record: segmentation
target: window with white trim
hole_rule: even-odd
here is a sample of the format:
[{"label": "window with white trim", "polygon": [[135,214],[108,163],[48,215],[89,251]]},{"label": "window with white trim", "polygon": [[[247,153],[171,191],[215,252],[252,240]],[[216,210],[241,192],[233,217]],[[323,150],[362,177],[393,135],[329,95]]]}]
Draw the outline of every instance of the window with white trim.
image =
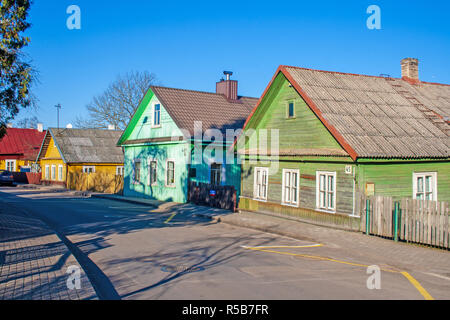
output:
[{"label": "window with white trim", "polygon": [[5,160],[5,163],[6,171],[15,172],[16,170],[16,160]]},{"label": "window with white trim", "polygon": [[286,205],[291,205],[298,206],[299,202],[299,169],[283,169],[282,188],[282,203]]},{"label": "window with white trim", "polygon": [[91,174],[89,173],[95,173],[95,166],[83,166],[82,172],[85,173]]},{"label": "window with white trim", "polygon": [[153,159],[148,159],[148,171],[149,169],[148,176],[148,184],[151,185],[156,185],[157,183],[157,161]]},{"label": "window with white trim", "polygon": [[175,185],[175,162],[173,161],[167,161],[166,168],[167,166],[166,179],[166,186],[171,186],[171,187]]},{"label": "window with white trim", "polygon": [[336,172],[330,172],[318,171],[316,174],[316,208],[322,210],[333,212],[337,211],[336,210]]},{"label": "window with white trim", "polygon": [[123,176],[124,174],[124,166],[116,166],[116,176]]},{"label": "window with white trim", "polygon": [[437,201],[437,172],[423,172],[421,173],[413,173],[413,198],[421,200],[430,200]]},{"label": "window with white trim", "polygon": [[59,181],[63,181],[63,165],[59,165],[58,168],[58,179]]},{"label": "window with white trim", "polygon": [[45,165],[45,180],[49,180],[50,178],[50,167],[49,165]]},{"label": "window with white trim", "polygon": [[268,168],[260,167],[255,167],[254,178],[254,199],[261,200],[267,200],[268,178]]},{"label": "window with white trim", "polygon": [[141,174],[141,161],[140,159],[136,159],[134,162],[134,165],[133,181],[137,183],[140,182]]},{"label": "window with white trim", "polygon": [[51,180],[54,180],[52,181],[56,180],[56,165],[52,165],[51,168]]},{"label": "window with white trim", "polygon": [[153,126],[157,127],[161,125],[160,121],[161,119],[161,106],[160,104],[156,104],[154,105],[153,120]]}]

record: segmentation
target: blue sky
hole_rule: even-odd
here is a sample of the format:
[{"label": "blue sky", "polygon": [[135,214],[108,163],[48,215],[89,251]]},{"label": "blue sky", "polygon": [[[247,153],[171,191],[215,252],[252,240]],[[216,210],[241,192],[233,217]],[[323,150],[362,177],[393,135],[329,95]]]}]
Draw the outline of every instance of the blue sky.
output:
[{"label": "blue sky", "polygon": [[[400,78],[400,59],[407,57],[419,58],[420,80],[450,84],[450,25],[449,21],[450,1],[303,1],[299,0],[269,1],[210,1],[135,1],[77,0],[35,1],[30,12],[31,29],[26,34],[31,37],[31,43],[26,52],[39,72],[40,82],[34,90],[39,100],[39,109],[35,111],[22,111],[17,119],[35,114],[48,127],[56,126],[56,104],[60,102],[63,107],[60,118],[61,127],[74,121],[77,115],[84,115],[86,106],[95,95],[101,94],[117,75],[134,70],[145,70],[155,73],[162,85],[180,88],[213,91],[224,70],[232,70],[234,79],[239,80],[239,94],[259,97],[267,85],[278,65],[282,64],[327,70],[375,75],[386,74]],[[81,8],[81,30],[70,30],[66,28],[67,7],[74,4]],[[381,8],[381,30],[370,30],[366,27],[367,7],[374,4]]]}]

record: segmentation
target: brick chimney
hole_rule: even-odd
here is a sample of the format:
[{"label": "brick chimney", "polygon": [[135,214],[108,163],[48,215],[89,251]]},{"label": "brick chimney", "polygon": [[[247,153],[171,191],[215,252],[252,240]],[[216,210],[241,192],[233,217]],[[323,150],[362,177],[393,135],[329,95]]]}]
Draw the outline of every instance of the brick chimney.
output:
[{"label": "brick chimney", "polygon": [[227,78],[226,80],[222,79],[218,82],[216,84],[216,93],[221,94],[222,94],[229,100],[237,100],[238,95],[237,94],[238,85],[238,81],[234,80],[230,80],[230,77],[233,73],[229,71],[224,71],[224,76],[225,74]]},{"label": "brick chimney", "polygon": [[418,83],[419,81],[418,66],[418,59],[410,58],[406,58],[402,60],[401,61],[402,79],[411,83]]}]

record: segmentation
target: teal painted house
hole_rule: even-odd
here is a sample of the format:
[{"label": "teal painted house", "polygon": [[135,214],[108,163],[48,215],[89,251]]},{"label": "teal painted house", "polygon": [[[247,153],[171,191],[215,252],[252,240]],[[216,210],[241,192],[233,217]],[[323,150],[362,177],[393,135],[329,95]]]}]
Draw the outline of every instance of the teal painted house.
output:
[{"label": "teal painted house", "polygon": [[[450,123],[450,85],[424,82],[418,79],[418,60],[409,58],[402,60],[402,78],[380,77],[332,72],[285,66],[280,66],[251,115],[246,122],[239,152],[244,157],[240,206],[242,210],[288,214],[306,218],[319,216],[325,218],[355,220],[358,214],[355,208],[358,194],[391,196],[395,199],[408,198],[450,201]],[[266,148],[261,149],[261,144],[251,144],[250,138],[242,142],[243,137],[259,136],[260,131],[269,137],[275,133],[279,140],[267,139]],[[275,140],[277,145],[271,150]]]},{"label": "teal painted house", "polygon": [[[183,203],[187,201],[188,181],[202,182],[217,185],[232,185],[239,193],[240,187],[240,166],[236,160],[235,153],[231,147],[236,137],[231,135],[236,129],[241,129],[246,119],[258,101],[254,98],[237,96],[237,81],[229,79],[229,74],[227,80],[218,81],[215,93],[151,86],[148,90],[117,145],[124,147],[124,196],[147,197],[153,199]],[[229,141],[225,137],[230,134]]]}]

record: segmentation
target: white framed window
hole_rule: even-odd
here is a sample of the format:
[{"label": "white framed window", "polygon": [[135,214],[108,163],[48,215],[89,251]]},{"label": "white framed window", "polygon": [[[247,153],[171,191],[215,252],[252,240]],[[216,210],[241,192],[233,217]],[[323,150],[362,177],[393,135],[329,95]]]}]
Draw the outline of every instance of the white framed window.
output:
[{"label": "white framed window", "polygon": [[175,161],[173,160],[167,160],[166,165],[166,186],[170,187],[174,187],[175,185]]},{"label": "white framed window", "polygon": [[437,201],[437,172],[413,172],[413,199],[426,200],[430,200]]},{"label": "white framed window", "polygon": [[52,165],[51,168],[51,180],[54,180],[52,181],[56,180],[56,165]]},{"label": "white framed window", "polygon": [[49,165],[45,165],[45,180],[49,180],[50,178],[50,167]]},{"label": "white framed window", "polygon": [[141,161],[140,159],[136,159],[134,160],[133,175],[133,180],[135,183],[139,183],[140,182],[141,174]]},{"label": "white framed window", "polygon": [[89,173],[95,173],[95,166],[83,166],[82,172],[85,173],[91,174]]},{"label": "white framed window", "polygon": [[160,127],[161,125],[161,106],[158,102],[158,104],[154,104],[153,109],[153,119],[152,126],[155,127]]},{"label": "white framed window", "polygon": [[212,163],[210,167],[210,184],[213,185],[221,185],[222,177],[221,179],[222,171],[222,164],[216,163]]},{"label": "white framed window", "polygon": [[316,207],[317,209],[329,212],[336,212],[336,172],[316,171]]},{"label": "white framed window", "polygon": [[148,185],[155,186],[157,183],[157,160],[150,158],[148,160]]},{"label": "white framed window", "polygon": [[299,169],[283,169],[282,186],[282,204],[286,205],[297,206],[299,205]]},{"label": "white framed window", "polygon": [[268,168],[262,167],[255,167],[254,176],[254,199],[266,201],[267,200],[268,178]]},{"label": "white framed window", "polygon": [[5,160],[5,163],[6,171],[15,172],[16,170],[16,160]]},{"label": "white framed window", "polygon": [[124,166],[116,166],[116,175],[121,176],[125,175],[124,174]]},{"label": "white framed window", "polygon": [[59,165],[58,168],[58,179],[59,181],[63,181],[63,165]]}]

